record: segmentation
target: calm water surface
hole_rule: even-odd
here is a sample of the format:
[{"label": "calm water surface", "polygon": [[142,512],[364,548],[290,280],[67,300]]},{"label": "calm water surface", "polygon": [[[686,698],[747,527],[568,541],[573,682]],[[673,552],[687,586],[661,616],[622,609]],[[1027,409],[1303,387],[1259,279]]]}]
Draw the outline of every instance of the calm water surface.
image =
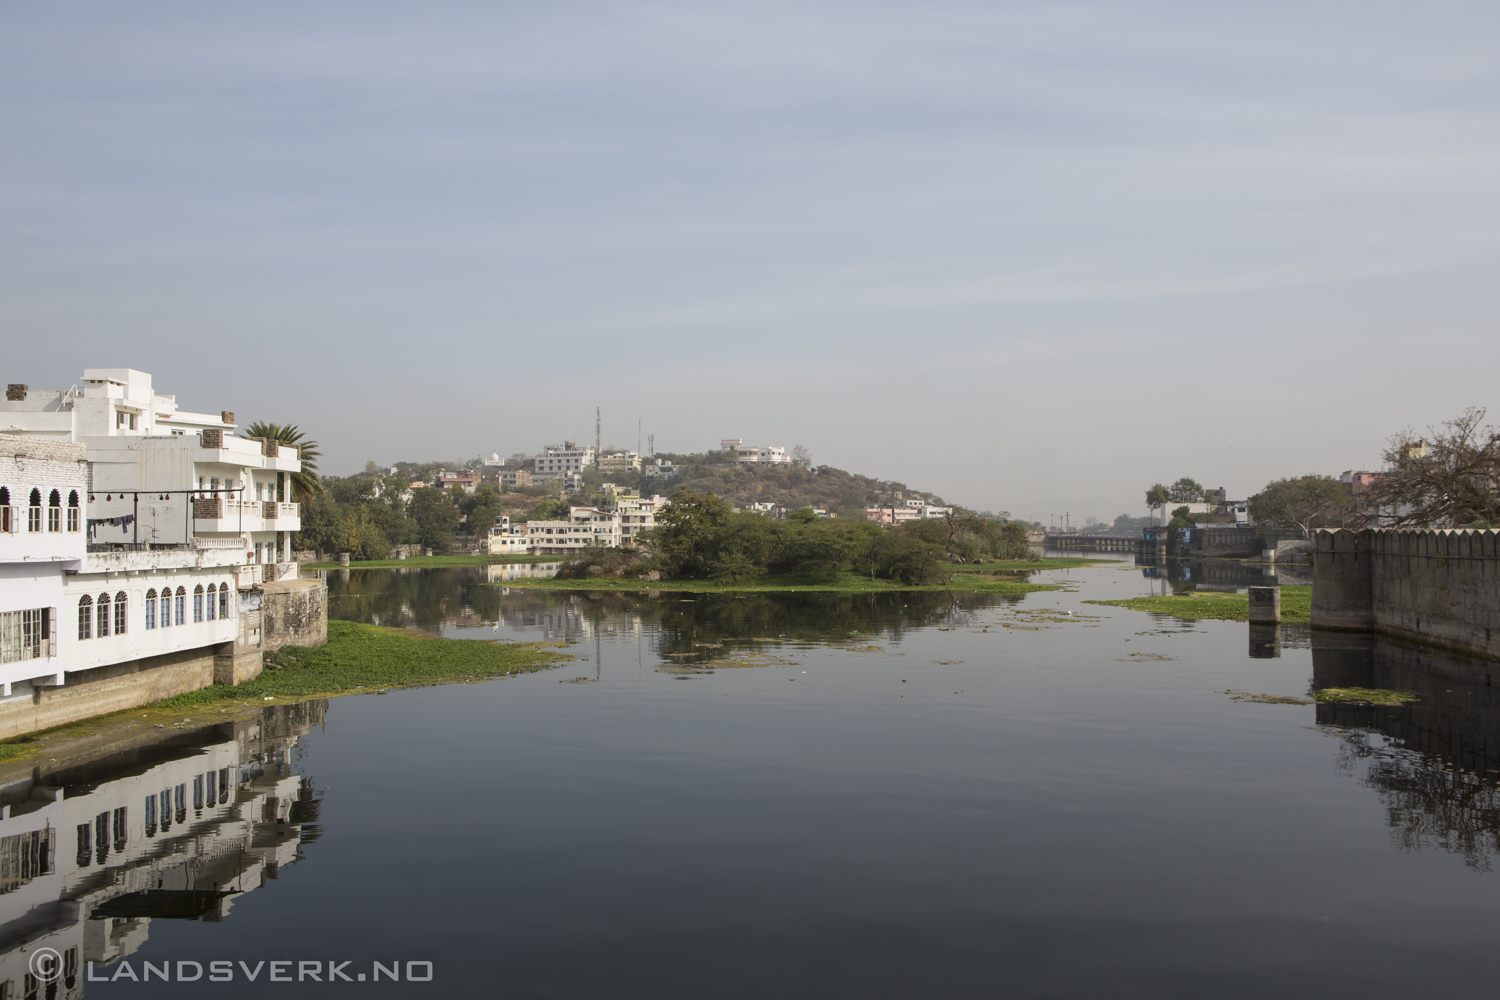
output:
[{"label": "calm water surface", "polygon": [[[608,595],[507,589],[503,570],[355,571],[329,575],[334,615],[481,641],[565,641],[575,659],[559,669],[506,680],[341,699],[271,712],[255,730],[185,730],[154,759],[102,762],[62,780],[74,810],[55,821],[59,869],[0,898],[14,935],[47,913],[66,924],[64,897],[92,907],[156,879],[244,888],[204,919],[82,918],[81,953],[115,957],[98,975],[162,960],[350,961],[349,974],[383,963],[433,962],[432,983],[341,983],[346,994],[535,997],[1193,997],[1489,995],[1500,972],[1496,706],[1486,664],[1288,627],[1277,635],[1226,622],[1185,623],[1082,602],[1199,585],[1229,588],[1259,581],[1181,579],[1120,563],[1037,575],[1070,589],[1029,595]],[[234,769],[226,800],[145,839],[137,800],[216,769]],[[1304,697],[1315,687],[1353,684],[1414,688],[1424,701],[1404,710],[1253,703],[1225,691]],[[125,850],[81,868],[76,825],[105,807],[129,809]],[[234,983],[79,983],[89,996],[265,993],[237,972]],[[275,983],[276,994],[328,993],[328,983]]]}]

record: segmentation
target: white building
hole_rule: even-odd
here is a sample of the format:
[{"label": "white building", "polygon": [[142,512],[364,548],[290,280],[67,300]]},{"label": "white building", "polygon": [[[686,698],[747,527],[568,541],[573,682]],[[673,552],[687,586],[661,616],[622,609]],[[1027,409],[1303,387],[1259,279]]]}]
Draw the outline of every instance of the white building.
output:
[{"label": "white building", "polygon": [[571,473],[580,473],[583,468],[595,465],[595,449],[590,446],[581,447],[572,442],[565,442],[562,446],[552,445],[546,446],[541,454],[534,457],[533,479],[541,480],[565,478]]},{"label": "white building", "polygon": [[7,508],[0,540],[0,624],[0,738],[151,701],[216,682],[236,683],[260,672],[260,606],[264,585],[296,587],[297,569],[290,552],[290,536],[301,527],[299,506],[289,500],[291,474],[301,469],[295,448],[232,436],[233,413],[213,415],[179,411],[174,397],[155,394],[148,374],[126,369],[86,369],[81,388],[37,392],[11,385],[0,408],[0,431],[13,458],[0,464],[0,506]]},{"label": "white building", "polygon": [[782,464],[791,464],[791,459],[787,454],[784,447],[774,446],[755,446],[745,445],[741,439],[721,439],[721,447],[724,451],[733,453],[737,463]]},{"label": "white building", "polygon": [[641,501],[637,496],[614,508],[571,507],[569,520],[534,521],[512,524],[507,516],[497,519],[484,544],[490,554],[553,554],[576,555],[591,547],[616,547],[635,544],[641,533],[655,526],[656,506],[650,501]]}]

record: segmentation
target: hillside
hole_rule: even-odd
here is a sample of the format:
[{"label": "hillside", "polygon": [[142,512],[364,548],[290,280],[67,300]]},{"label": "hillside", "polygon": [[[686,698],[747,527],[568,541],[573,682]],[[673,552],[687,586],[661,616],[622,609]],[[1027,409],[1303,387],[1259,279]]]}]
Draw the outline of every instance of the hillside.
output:
[{"label": "hillside", "polygon": [[[865,508],[889,499],[890,490],[907,490],[903,484],[882,481],[827,466],[805,469],[795,465],[695,464],[684,468],[661,492],[670,492],[683,487],[711,493],[740,506],[755,502],[782,504],[790,508],[807,506],[823,508],[848,517],[861,518]],[[936,504],[942,504],[941,498],[931,494],[922,494]]]}]

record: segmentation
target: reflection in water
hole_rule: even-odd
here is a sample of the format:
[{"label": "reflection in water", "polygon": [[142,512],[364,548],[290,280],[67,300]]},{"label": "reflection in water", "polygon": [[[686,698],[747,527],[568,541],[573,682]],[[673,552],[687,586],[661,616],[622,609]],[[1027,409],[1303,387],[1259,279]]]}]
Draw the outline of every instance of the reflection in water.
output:
[{"label": "reflection in water", "polygon": [[1500,772],[1500,696],[1494,686],[1499,663],[1443,653],[1376,635],[1320,632],[1313,633],[1314,689],[1358,687],[1409,690],[1420,696],[1417,702],[1394,707],[1321,702],[1316,709],[1318,723],[1339,728],[1344,741],[1340,764],[1346,768],[1366,767],[1361,782],[1376,791],[1386,806],[1394,843],[1404,850],[1435,848],[1458,854],[1471,867],[1488,872],[1500,849],[1500,792],[1495,785]]},{"label": "reflection in water", "polygon": [[1154,582],[1150,593],[1164,595],[1196,591],[1236,593],[1252,586],[1273,585],[1310,585],[1310,566],[1287,563],[1265,564],[1222,559],[1188,559],[1169,557],[1157,563],[1152,556],[1137,556],[1136,563],[1145,578]]},{"label": "reflection in water", "polygon": [[[153,917],[224,920],[238,892],[254,891],[300,857],[300,845],[315,839],[319,803],[307,779],[293,772],[291,756],[299,737],[325,720],[327,701],[265,708],[256,718],[158,737],[96,759],[45,764],[0,788],[0,988],[6,996],[82,995],[81,978],[88,962],[103,966],[133,954],[146,940]],[[43,946],[63,955],[62,977],[54,984],[39,984],[28,969],[29,956]]]},{"label": "reflection in water", "polygon": [[706,662],[769,643],[829,643],[877,635],[897,639],[913,628],[966,625],[973,611],[1018,603],[1020,596],[954,592],[852,594],[779,592],[695,594],[667,591],[614,592],[533,590],[489,585],[493,570],[519,568],[495,566],[421,571],[353,570],[347,584],[330,579],[330,616],[388,626],[415,626],[438,635],[451,630],[487,627],[520,638],[573,642],[630,635],[644,640],[659,656]]}]

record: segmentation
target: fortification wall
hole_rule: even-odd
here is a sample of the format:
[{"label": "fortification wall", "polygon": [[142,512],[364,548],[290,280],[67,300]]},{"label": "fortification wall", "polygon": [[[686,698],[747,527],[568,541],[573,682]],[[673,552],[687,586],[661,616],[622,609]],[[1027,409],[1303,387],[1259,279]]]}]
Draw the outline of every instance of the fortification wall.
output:
[{"label": "fortification wall", "polygon": [[1424,531],[1373,529],[1357,531],[1321,530],[1315,536],[1312,623],[1316,627],[1375,630],[1500,657],[1500,538],[1495,531],[1448,530]]}]

